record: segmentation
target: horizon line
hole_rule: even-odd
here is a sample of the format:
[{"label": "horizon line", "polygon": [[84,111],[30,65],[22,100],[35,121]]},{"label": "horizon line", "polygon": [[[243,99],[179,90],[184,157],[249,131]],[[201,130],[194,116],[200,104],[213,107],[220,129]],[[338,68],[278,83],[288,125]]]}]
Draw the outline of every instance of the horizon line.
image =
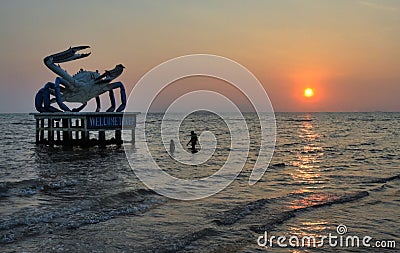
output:
[{"label": "horizon line", "polygon": [[[272,113],[400,113],[400,111],[384,111],[378,110],[380,111],[275,111]],[[39,113],[36,111],[30,112],[0,112],[0,114],[20,114]],[[152,112],[147,112],[150,113],[165,113],[165,111],[150,111]],[[229,111],[218,111],[216,112],[223,113],[233,113],[235,112]],[[255,113],[255,111],[240,111],[243,113]],[[184,112],[173,112],[176,113],[186,113]],[[269,113],[267,112],[259,112],[262,113]],[[103,113],[105,112],[101,112],[99,113]]]}]

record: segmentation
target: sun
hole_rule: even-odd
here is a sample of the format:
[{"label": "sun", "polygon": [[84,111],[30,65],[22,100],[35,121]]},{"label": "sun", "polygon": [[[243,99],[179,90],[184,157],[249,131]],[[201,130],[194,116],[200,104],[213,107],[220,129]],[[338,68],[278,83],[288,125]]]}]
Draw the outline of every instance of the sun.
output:
[{"label": "sun", "polygon": [[306,88],[304,91],[304,96],[308,98],[310,98],[314,96],[314,90],[311,88]]}]

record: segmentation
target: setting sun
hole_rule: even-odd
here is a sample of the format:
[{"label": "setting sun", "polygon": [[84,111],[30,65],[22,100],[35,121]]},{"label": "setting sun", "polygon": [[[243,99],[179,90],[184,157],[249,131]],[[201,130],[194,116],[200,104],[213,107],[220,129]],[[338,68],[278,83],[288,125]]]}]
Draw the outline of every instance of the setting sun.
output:
[{"label": "setting sun", "polygon": [[314,92],[313,89],[309,88],[306,88],[304,91],[304,96],[308,98],[309,98],[314,96]]}]

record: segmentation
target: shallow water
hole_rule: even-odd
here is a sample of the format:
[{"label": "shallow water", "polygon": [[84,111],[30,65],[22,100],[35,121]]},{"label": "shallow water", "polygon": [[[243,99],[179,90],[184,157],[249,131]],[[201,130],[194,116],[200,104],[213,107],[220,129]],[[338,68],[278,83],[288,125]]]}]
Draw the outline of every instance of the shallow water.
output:
[{"label": "shallow water", "polygon": [[[367,248],[336,248],[330,246],[297,248],[292,247],[267,249],[257,245],[257,238],[267,232],[276,236],[323,236],[329,233],[337,235],[336,228],[339,224],[347,225],[347,235],[370,236],[376,240],[395,240],[399,248],[400,182],[400,113],[277,113],[277,142],[273,158],[267,172],[257,184],[249,187],[248,182],[254,162],[257,158],[259,127],[254,114],[246,115],[250,131],[251,146],[245,168],[231,185],[216,195],[196,201],[176,201],[159,195],[145,187],[137,178],[129,165],[123,148],[116,147],[83,149],[69,149],[34,146],[34,120],[28,114],[0,114],[0,246],[1,252],[231,252],[348,252],[365,252]],[[153,113],[149,117],[147,128],[149,148],[163,170],[175,176],[188,179],[205,177],[218,170],[229,154],[229,132],[222,120],[215,116],[206,114],[198,114],[188,117],[181,126],[182,146],[187,140],[187,134],[194,128],[198,133],[204,130],[213,132],[218,140],[215,155],[202,166],[179,165],[165,152],[158,132],[163,115]],[[133,156],[138,166],[144,166],[142,157],[146,149],[135,148]],[[367,249],[377,252],[394,252],[395,249]],[[142,117],[137,123],[143,124]]]}]

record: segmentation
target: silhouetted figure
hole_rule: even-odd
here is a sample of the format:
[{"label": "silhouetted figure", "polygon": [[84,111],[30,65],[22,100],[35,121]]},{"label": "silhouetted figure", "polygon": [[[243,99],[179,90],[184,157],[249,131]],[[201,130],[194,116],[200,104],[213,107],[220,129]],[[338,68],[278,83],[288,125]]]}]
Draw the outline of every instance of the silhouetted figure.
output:
[{"label": "silhouetted figure", "polygon": [[191,145],[191,149],[192,153],[196,153],[197,152],[196,147],[197,142],[198,144],[198,139],[197,134],[193,131],[191,131],[191,138],[187,144],[187,147],[190,143]]},{"label": "silhouetted figure", "polygon": [[173,155],[175,151],[175,144],[173,140],[171,138],[170,143],[170,145],[169,150],[171,155]]}]

